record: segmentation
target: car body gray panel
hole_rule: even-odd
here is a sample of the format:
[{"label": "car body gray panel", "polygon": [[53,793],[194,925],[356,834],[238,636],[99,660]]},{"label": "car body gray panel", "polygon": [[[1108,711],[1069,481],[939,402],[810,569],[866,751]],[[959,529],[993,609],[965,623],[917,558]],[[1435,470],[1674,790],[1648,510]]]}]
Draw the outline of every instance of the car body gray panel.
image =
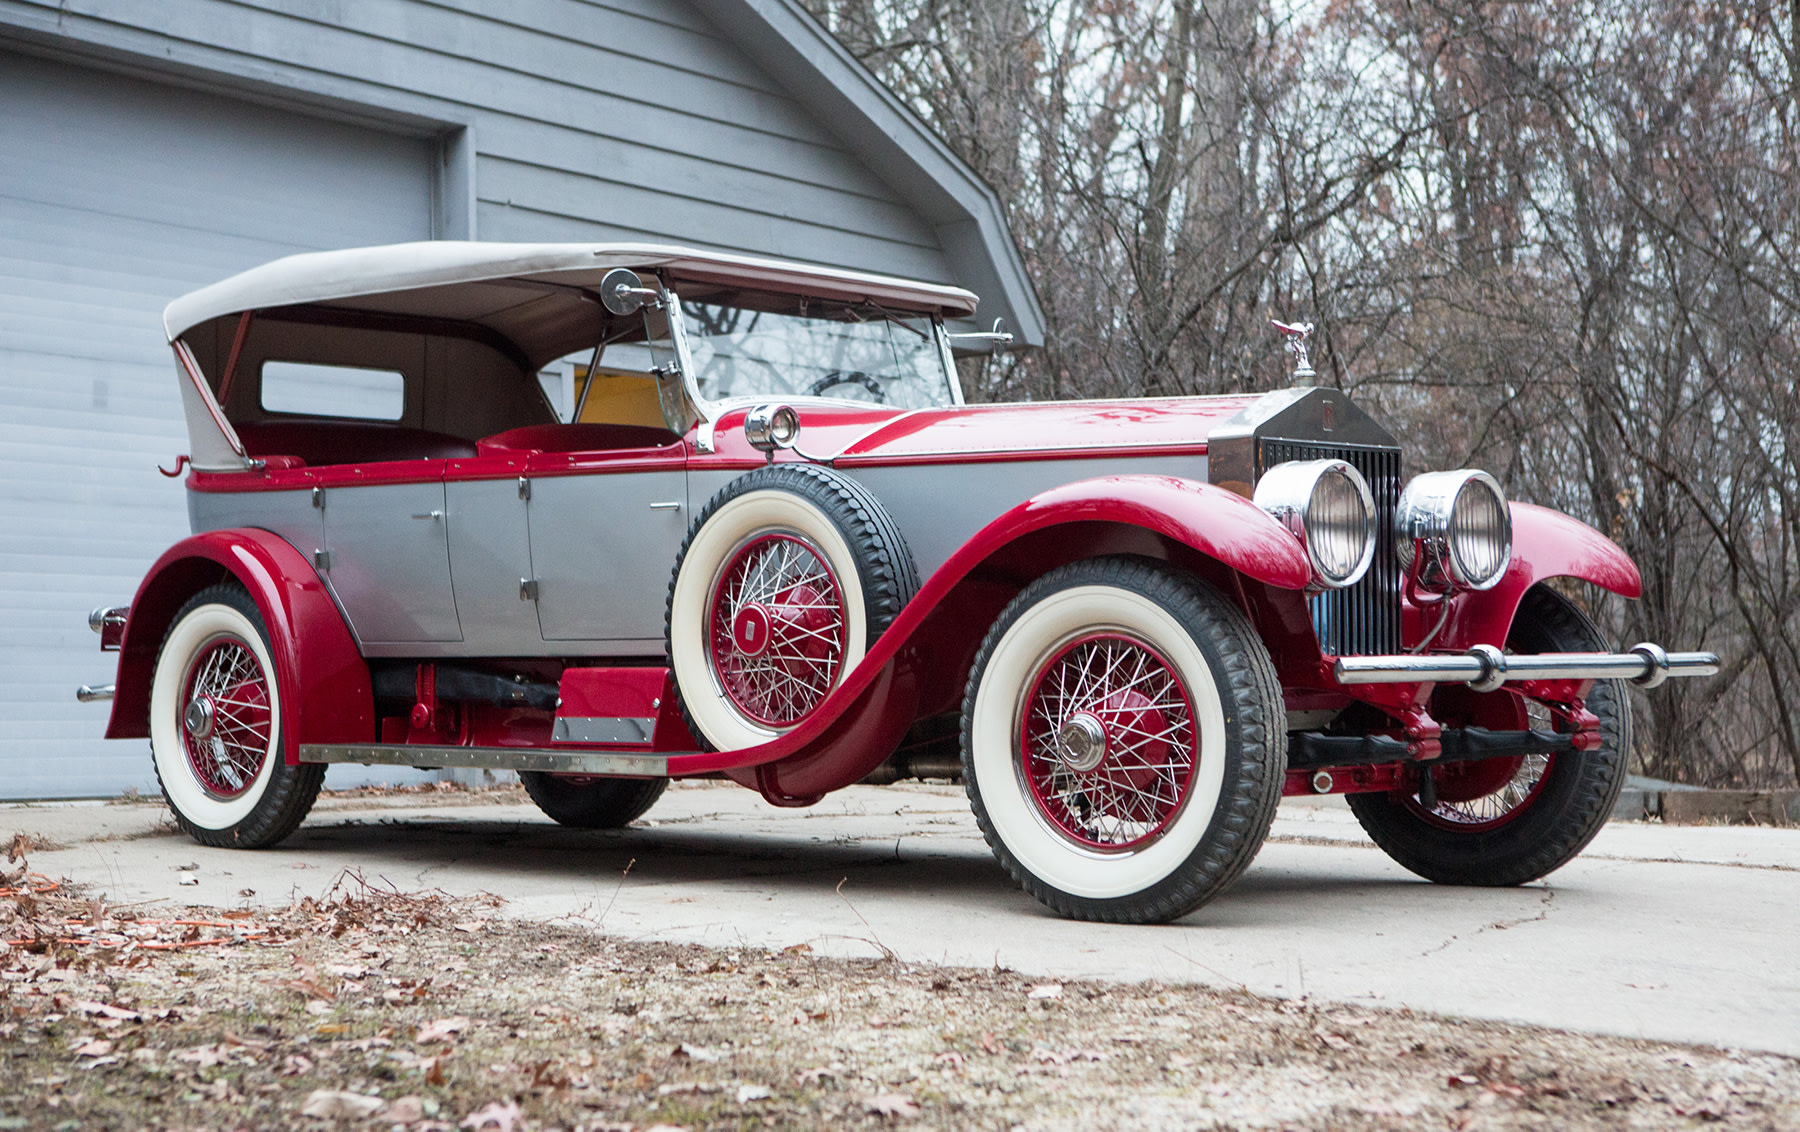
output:
[{"label": "car body gray panel", "polygon": [[360,643],[393,642],[461,641],[460,625],[452,589],[445,509],[445,485],[439,481],[326,488],[324,521],[330,564],[323,574]]},{"label": "car body gray panel", "polygon": [[[548,641],[661,641],[665,599],[673,565],[686,531],[688,511],[685,469],[674,466],[650,470],[541,477],[531,480],[530,519],[530,554],[538,587],[537,610],[542,637]],[[653,509],[652,504],[673,503],[680,508]]]},{"label": "car body gray panel", "polygon": [[212,492],[187,491],[190,526],[193,533],[242,528],[262,529],[278,535],[293,546],[310,561],[326,546],[322,512],[314,506],[312,488],[286,491]]},{"label": "car body gray panel", "polygon": [[[360,640],[365,655],[383,657],[522,656],[657,657],[664,652],[662,617],[669,576],[693,511],[745,471],[651,471],[534,478],[529,506],[518,501],[515,479],[449,484],[450,562],[454,571],[459,609],[466,605],[462,640]],[[903,530],[922,578],[928,578],[980,529],[1016,505],[1056,486],[1113,474],[1167,475],[1206,482],[1206,456],[1194,455],[896,465],[845,470],[875,493]],[[305,551],[306,518],[318,519],[305,492],[193,495],[196,530],[252,525],[273,530]],[[536,604],[517,599],[521,577],[536,577],[539,596]],[[516,510],[528,513],[529,541],[523,541]],[[682,501],[680,510],[651,510],[651,502]],[[333,489],[334,496],[368,488]],[[532,568],[525,574],[513,573],[514,564]]]},{"label": "car body gray panel", "polygon": [[540,653],[541,636],[535,603],[520,597],[521,581],[533,578],[527,501],[521,499],[518,479],[450,481],[446,486],[450,565],[466,655],[518,656]]},{"label": "car body gray panel", "polygon": [[1047,490],[1070,483],[1109,475],[1140,474],[1174,476],[1205,482],[1207,461],[1204,455],[1158,456],[1099,459],[1025,460],[855,468],[845,473],[862,483],[883,503],[907,540],[922,580],[930,577],[977,532],[1011,508]]},{"label": "car body gray panel", "polygon": [[[1105,458],[995,461],[896,465],[838,469],[870,489],[899,525],[913,555],[921,580],[927,579],[979,530],[1013,507],[1051,488],[1102,476],[1132,474],[1173,476],[1204,482],[1208,473],[1205,454],[1141,456],[1120,455]],[[691,471],[689,487],[698,508],[745,471]]]}]

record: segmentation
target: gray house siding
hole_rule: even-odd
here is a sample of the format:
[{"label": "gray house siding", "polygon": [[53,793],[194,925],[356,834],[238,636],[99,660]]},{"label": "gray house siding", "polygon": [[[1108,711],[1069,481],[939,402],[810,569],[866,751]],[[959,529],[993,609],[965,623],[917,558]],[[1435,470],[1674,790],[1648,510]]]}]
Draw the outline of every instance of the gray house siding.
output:
[{"label": "gray house siding", "polygon": [[959,281],[936,227],[814,114],[683,0],[604,4],[576,0],[435,4],[406,0],[255,6],[208,0],[165,0],[153,6],[119,0],[61,4],[0,2],[0,21],[26,32],[56,29],[65,41],[111,52],[139,52],[215,82],[279,83],[294,94],[468,128],[473,136],[476,213],[471,231],[442,234],[502,240],[633,238],[674,240],[953,282]]},{"label": "gray house siding", "polygon": [[188,445],[169,354],[160,334],[160,311],[171,297],[251,265],[298,251],[430,236],[437,146],[429,139],[384,133],[59,62],[0,51],[0,414],[0,797],[70,796],[154,788],[142,741],[104,742],[106,707],[75,703],[74,686],[110,680],[114,657],[101,654],[84,621],[87,608],[127,601],[154,557],[188,533],[183,489],[155,472]]},{"label": "gray house siding", "polygon": [[83,621],[89,607],[127,601],[150,562],[187,530],[181,487],[153,471],[185,448],[173,369],[155,315],[175,295],[292,251],[426,238],[544,241],[621,239],[673,241],[958,283],[983,294],[982,325],[1000,314],[1029,341],[1042,340],[1034,299],[990,194],[789,0],[156,0],[0,0],[0,797],[77,796],[152,786],[141,742],[104,742],[105,705],[76,705],[72,688],[112,677]]}]

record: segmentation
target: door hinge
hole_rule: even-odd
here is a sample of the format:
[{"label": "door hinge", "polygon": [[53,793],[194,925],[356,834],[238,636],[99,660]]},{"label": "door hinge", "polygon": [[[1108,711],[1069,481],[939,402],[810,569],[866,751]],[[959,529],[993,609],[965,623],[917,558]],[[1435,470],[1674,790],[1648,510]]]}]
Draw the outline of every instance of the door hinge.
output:
[{"label": "door hinge", "polygon": [[519,600],[524,601],[537,601],[539,592],[539,586],[536,579],[521,579],[519,586]]},{"label": "door hinge", "polygon": [[321,487],[313,487],[311,495],[311,503],[313,508],[322,511],[325,507],[325,489]]},{"label": "door hinge", "polygon": [[529,501],[531,497],[531,482],[526,476],[520,476],[518,483],[518,494],[521,501]]},{"label": "door hinge", "polygon": [[313,553],[313,561],[316,569],[320,571],[329,571],[331,567],[331,555],[329,551],[316,549]]}]

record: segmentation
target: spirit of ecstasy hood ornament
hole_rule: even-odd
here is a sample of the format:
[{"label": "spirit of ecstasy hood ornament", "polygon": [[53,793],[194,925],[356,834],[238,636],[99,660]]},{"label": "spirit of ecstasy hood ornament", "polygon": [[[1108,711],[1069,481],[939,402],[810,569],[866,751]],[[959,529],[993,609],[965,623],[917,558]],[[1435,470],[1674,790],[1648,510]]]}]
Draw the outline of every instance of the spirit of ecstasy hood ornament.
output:
[{"label": "spirit of ecstasy hood ornament", "polygon": [[1314,323],[1287,324],[1271,319],[1271,325],[1284,336],[1286,348],[1295,357],[1296,367],[1293,375],[1294,385],[1298,387],[1312,387],[1316,374],[1310,363],[1307,341],[1314,329]]}]

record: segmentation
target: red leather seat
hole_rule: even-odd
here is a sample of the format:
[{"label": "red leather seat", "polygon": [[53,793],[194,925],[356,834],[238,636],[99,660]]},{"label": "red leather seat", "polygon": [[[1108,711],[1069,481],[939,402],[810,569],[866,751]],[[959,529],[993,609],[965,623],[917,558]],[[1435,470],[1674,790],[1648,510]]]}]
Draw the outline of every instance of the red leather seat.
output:
[{"label": "red leather seat", "polygon": [[251,456],[289,455],[298,457],[312,466],[406,460],[467,458],[477,455],[477,446],[469,440],[432,431],[374,422],[298,419],[239,423],[233,426]]}]

